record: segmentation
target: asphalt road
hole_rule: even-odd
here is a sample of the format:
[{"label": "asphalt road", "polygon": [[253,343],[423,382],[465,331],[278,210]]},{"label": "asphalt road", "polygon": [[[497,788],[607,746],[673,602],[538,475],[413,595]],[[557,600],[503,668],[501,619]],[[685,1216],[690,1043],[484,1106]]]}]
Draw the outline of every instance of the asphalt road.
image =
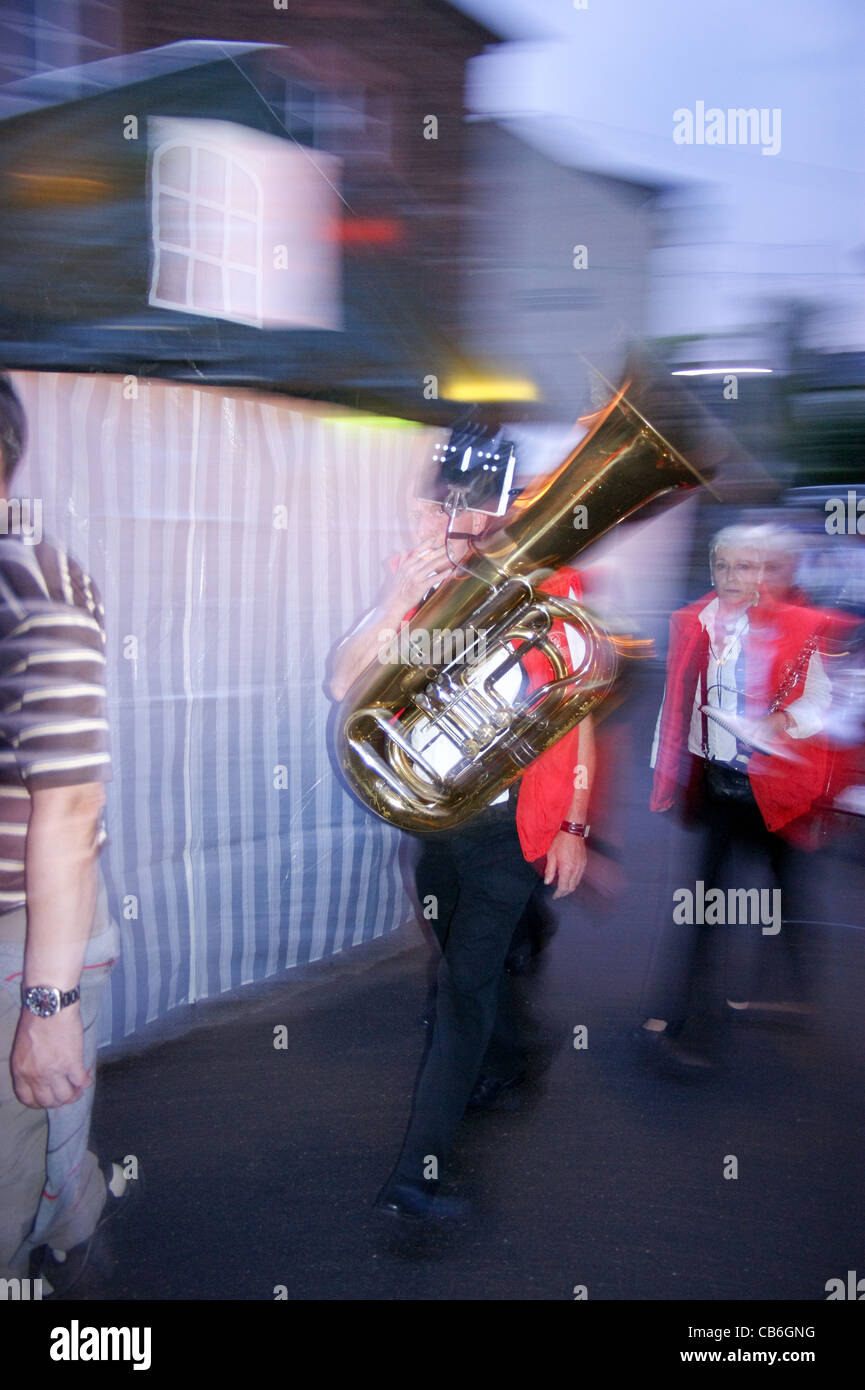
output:
[{"label": "asphalt road", "polygon": [[[808,949],[819,979],[820,1013],[810,1022],[731,1015],[722,1064],[710,1074],[686,1079],[645,1059],[628,1034],[643,1016],[641,998],[657,933],[657,904],[669,879],[656,819],[644,811],[648,777],[639,771],[626,795],[622,893],[610,902],[586,892],[562,908],[558,931],[534,970],[516,982],[534,1052],[530,1080],[492,1112],[465,1118],[444,1188],[471,1204],[462,1219],[406,1234],[373,1216],[370,1207],[398,1152],[426,1034],[418,1021],[426,998],[429,950],[417,927],[404,929],[405,951],[380,957],[352,951],[350,969],[322,974],[320,986],[298,990],[290,976],[197,1015],[203,1026],[102,1066],[93,1133],[102,1156],[137,1156],[143,1178],[138,1202],[99,1237],[76,1299],[271,1300],[283,1291],[290,1300],[570,1300],[580,1285],[591,1300],[821,1300],[828,1280],[865,1267],[863,1158],[863,836],[855,821],[819,865],[822,925],[812,927]],[[574,1030],[583,1025],[588,1046],[574,1048]],[[286,1046],[273,1046],[280,1026]]]}]

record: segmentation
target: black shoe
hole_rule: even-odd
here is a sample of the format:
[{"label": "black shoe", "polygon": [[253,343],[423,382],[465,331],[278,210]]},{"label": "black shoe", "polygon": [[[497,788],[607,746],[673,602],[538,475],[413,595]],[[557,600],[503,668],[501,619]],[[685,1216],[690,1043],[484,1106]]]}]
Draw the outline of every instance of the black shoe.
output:
[{"label": "black shoe", "polygon": [[680,1041],[676,1035],[670,1032],[669,1027],[663,1029],[655,1030],[641,1026],[632,1030],[629,1036],[633,1042],[637,1044],[646,1058],[665,1065],[667,1069],[679,1075],[694,1077],[711,1074],[715,1069],[715,1065],[711,1058],[704,1053]]},{"label": "black shoe", "polygon": [[[138,1205],[143,1195],[144,1187],[144,1176],[140,1163],[136,1164],[137,1177],[133,1178],[125,1178],[123,1165],[117,1162],[110,1162],[103,1165],[102,1171],[106,1181],[106,1202],[94,1234],[119,1217],[126,1218]],[[112,1189],[112,1182],[115,1186],[122,1185],[118,1196]]]},{"label": "black shoe", "polygon": [[523,1071],[508,1079],[504,1079],[487,1075],[479,1077],[472,1092],[466,1107],[467,1111],[479,1111],[493,1108],[501,1095],[505,1090],[517,1087],[525,1081],[527,1074]]},{"label": "black shoe", "polygon": [[664,1032],[658,1035],[657,1055],[677,1073],[691,1076],[710,1075],[715,1069],[715,1064],[709,1056],[685,1044],[678,1039]]},{"label": "black shoe", "polygon": [[467,1203],[453,1198],[445,1198],[437,1194],[437,1183],[406,1179],[390,1179],[380,1192],[373,1206],[375,1212],[408,1224],[419,1224],[432,1220],[447,1220],[465,1216],[469,1209]]},{"label": "black shoe", "polygon": [[126,1215],[135,1206],[143,1190],[143,1177],[139,1165],[138,1178],[125,1180],[119,1196],[112,1190],[111,1183],[118,1187],[123,1177],[123,1167],[118,1163],[106,1163],[102,1169],[106,1184],[106,1202],[96,1227],[88,1238],[67,1252],[55,1251],[48,1245],[41,1246],[32,1253],[30,1263],[31,1277],[40,1277],[51,1287],[45,1299],[61,1299],[67,1296],[79,1282],[88,1264],[94,1243],[102,1229],[117,1217]]}]

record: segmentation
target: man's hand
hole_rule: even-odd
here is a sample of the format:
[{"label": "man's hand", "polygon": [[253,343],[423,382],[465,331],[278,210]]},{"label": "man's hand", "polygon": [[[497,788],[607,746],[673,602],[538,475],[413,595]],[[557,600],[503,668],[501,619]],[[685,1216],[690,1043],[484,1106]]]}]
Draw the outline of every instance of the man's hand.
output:
[{"label": "man's hand", "polygon": [[397,568],[395,579],[395,588],[403,612],[418,605],[427,591],[452,572],[453,567],[444,547],[428,546],[405,555]]},{"label": "man's hand", "polygon": [[565,831],[559,831],[554,838],[546,859],[544,882],[549,886],[557,879],[557,887],[553,896],[554,900],[568,895],[574,891],[582,880],[587,861],[587,848],[583,838]]},{"label": "man's hand", "polygon": [[83,1033],[80,1015],[80,1005],[76,1003],[45,1020],[22,1008],[11,1057],[11,1071],[15,1093],[22,1104],[31,1108],[55,1108],[77,1100],[86,1088],[93,1084],[93,1079],[83,1066]]},{"label": "man's hand", "polygon": [[409,553],[402,558],[389,585],[386,599],[367,615],[360,626],[341,643],[335,655],[332,674],[325,688],[329,697],[336,701],[342,701],[353,683],[374,658],[383,643],[399,631],[406,613],[417,608],[426,593],[455,571],[442,546],[428,545]]},{"label": "man's hand", "polygon": [[784,711],[780,710],[751,722],[748,729],[749,733],[764,743],[773,743],[779,735],[787,730],[790,721]]}]

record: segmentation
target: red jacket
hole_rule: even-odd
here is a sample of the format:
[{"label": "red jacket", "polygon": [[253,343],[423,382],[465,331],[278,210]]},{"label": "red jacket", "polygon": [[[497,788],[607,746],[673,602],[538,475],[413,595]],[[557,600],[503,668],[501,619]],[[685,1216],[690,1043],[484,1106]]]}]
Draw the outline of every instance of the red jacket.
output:
[{"label": "red jacket", "polygon": [[[699,677],[708,657],[708,635],[699,620],[700,613],[716,595],[713,591],[672,615],[667,666],[667,683],[661,715],[651,808],[659,811],[671,806],[689,782],[691,766],[688,739],[693,705]],[[764,715],[811,638],[819,632],[824,616],[810,608],[776,603],[766,598],[749,610],[749,630],[744,640],[747,675],[746,718]],[[748,774],[756,801],[768,830],[777,831],[804,815],[824,792],[827,772],[826,745],[819,735],[794,740],[785,732],[778,739],[797,756],[794,762],[755,751],[748,764]],[[803,662],[802,673],[778,706],[783,709],[802,696],[808,665]]]}]

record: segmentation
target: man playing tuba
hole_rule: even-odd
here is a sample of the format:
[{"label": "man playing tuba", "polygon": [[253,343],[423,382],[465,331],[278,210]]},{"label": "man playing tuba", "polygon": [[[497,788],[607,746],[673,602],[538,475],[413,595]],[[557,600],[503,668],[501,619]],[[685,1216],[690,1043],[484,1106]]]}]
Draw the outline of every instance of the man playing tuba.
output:
[{"label": "man playing tuba", "polygon": [[[375,1202],[376,1210],[392,1217],[416,1221],[447,1212],[437,1188],[454,1136],[465,1109],[490,1109],[502,1092],[524,1080],[526,1055],[512,1007],[505,961],[514,931],[542,877],[558,899],[575,891],[586,870],[587,819],[595,761],[593,728],[590,715],[534,761],[516,784],[458,827],[418,837],[421,845],[415,880],[420,901],[435,899],[438,914],[434,924],[441,953],[437,978],[437,1008],[431,1041],[418,1080],[412,1114],[398,1162]],[[413,515],[416,547],[396,563],[393,582],[381,604],[363,619],[336,651],[330,696],[340,701],[379,649],[381,636],[402,628],[428,594],[453,575],[471,545],[466,536],[480,537],[490,524],[487,513],[473,508],[470,488],[458,517],[462,538],[452,538],[452,515],[441,500],[417,501]],[[534,650],[502,677],[502,697],[514,701],[524,680],[532,690],[551,678],[550,663]],[[557,620],[549,636],[570,669],[579,659],[580,638],[572,628]],[[540,586],[544,592],[577,599],[581,595],[577,571],[562,567]],[[433,738],[423,755],[434,763],[440,752]]]}]

